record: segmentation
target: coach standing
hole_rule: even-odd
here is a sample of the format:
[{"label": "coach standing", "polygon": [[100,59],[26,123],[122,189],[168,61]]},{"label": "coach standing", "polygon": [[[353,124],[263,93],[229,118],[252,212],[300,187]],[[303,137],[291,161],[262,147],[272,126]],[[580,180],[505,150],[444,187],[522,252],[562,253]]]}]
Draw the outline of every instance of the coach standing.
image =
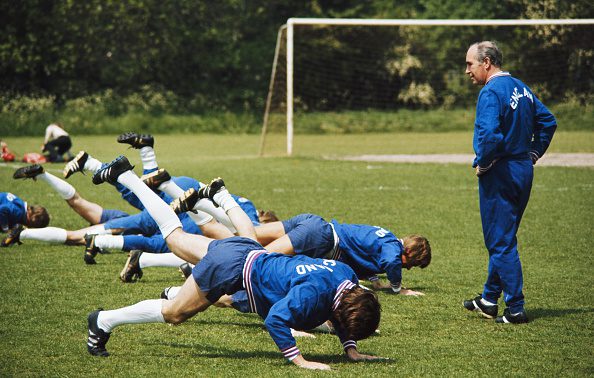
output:
[{"label": "coach standing", "polygon": [[[555,118],[524,83],[502,70],[502,53],[494,42],[484,41],[470,45],[466,57],[466,73],[475,85],[484,85],[478,96],[473,143],[476,156],[473,164],[478,177],[480,210],[485,244],[489,252],[488,276],[482,294],[473,299],[464,301],[464,308],[478,312],[486,318],[496,318],[497,323],[527,323],[528,318],[524,309],[523,281],[522,270],[518,252],[516,234],[530,195],[533,177],[533,165],[543,155],[550,143],[557,126]],[[497,303],[502,291],[507,308],[499,318]]]}]

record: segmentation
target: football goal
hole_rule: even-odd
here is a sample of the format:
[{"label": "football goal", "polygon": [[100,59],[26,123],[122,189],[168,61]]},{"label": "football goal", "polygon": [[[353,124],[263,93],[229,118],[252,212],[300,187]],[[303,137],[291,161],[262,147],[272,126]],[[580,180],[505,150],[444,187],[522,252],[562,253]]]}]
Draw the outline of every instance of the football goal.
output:
[{"label": "football goal", "polygon": [[[291,18],[279,30],[262,129],[260,155],[267,152],[267,137],[272,133],[286,135],[286,155],[292,155],[299,146],[294,144],[294,134],[391,132],[404,130],[425,131],[472,129],[472,119],[444,121],[437,117],[433,123],[432,114],[459,109],[472,111],[480,88],[473,86],[464,73],[466,51],[470,44],[483,40],[495,40],[503,51],[503,68],[528,84],[547,105],[568,102],[577,103],[591,101],[594,82],[594,19],[451,20],[355,19],[325,19]],[[415,122],[419,114],[425,114],[421,122]]]}]

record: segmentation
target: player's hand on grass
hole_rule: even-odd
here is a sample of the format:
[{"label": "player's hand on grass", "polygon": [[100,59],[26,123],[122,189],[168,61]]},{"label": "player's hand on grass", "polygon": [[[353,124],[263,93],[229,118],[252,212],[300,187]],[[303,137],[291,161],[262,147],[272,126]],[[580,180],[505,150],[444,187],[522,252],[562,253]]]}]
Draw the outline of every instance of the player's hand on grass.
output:
[{"label": "player's hand on grass", "polygon": [[403,288],[400,290],[400,294],[402,295],[413,296],[417,297],[418,296],[424,296],[425,294],[421,292],[412,290],[410,289]]},{"label": "player's hand on grass", "polygon": [[292,362],[298,366],[302,368],[316,370],[331,370],[330,366],[326,364],[310,361],[305,360],[302,355],[299,355],[293,359]]},{"label": "player's hand on grass", "polygon": [[387,358],[369,355],[359,353],[356,348],[349,348],[346,353],[348,357],[351,361],[372,361],[387,360]]},{"label": "player's hand on grass", "polygon": [[293,337],[303,337],[316,338],[316,336],[314,334],[302,331],[291,329],[291,333]]}]

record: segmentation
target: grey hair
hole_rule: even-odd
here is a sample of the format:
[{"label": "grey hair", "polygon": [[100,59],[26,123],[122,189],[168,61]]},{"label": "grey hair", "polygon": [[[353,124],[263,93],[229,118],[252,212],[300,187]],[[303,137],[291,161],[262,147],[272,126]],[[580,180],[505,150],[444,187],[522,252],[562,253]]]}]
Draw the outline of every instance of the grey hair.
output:
[{"label": "grey hair", "polygon": [[490,59],[491,64],[497,67],[501,67],[503,59],[502,53],[495,42],[491,41],[483,41],[475,43],[470,47],[475,46],[477,47],[477,60],[481,62],[487,57]]}]

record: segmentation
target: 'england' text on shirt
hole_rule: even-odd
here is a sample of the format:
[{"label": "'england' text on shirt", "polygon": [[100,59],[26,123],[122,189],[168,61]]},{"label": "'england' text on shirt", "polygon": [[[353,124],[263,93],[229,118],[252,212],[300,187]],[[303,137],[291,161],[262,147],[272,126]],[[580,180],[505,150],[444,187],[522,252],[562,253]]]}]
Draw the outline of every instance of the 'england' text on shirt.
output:
[{"label": "'england' text on shirt", "polygon": [[510,98],[510,104],[511,108],[515,110],[517,108],[519,101],[522,97],[526,97],[532,102],[533,102],[533,98],[532,94],[528,91],[526,87],[523,88],[523,94],[520,94],[517,88],[518,87],[514,87],[514,90]]},{"label": "'england' text on shirt", "polygon": [[323,260],[323,264],[301,264],[296,266],[296,271],[299,275],[303,275],[308,273],[312,271],[315,271],[319,269],[325,269],[333,273],[333,269],[332,269],[328,266],[335,266],[336,262],[333,260]]}]

